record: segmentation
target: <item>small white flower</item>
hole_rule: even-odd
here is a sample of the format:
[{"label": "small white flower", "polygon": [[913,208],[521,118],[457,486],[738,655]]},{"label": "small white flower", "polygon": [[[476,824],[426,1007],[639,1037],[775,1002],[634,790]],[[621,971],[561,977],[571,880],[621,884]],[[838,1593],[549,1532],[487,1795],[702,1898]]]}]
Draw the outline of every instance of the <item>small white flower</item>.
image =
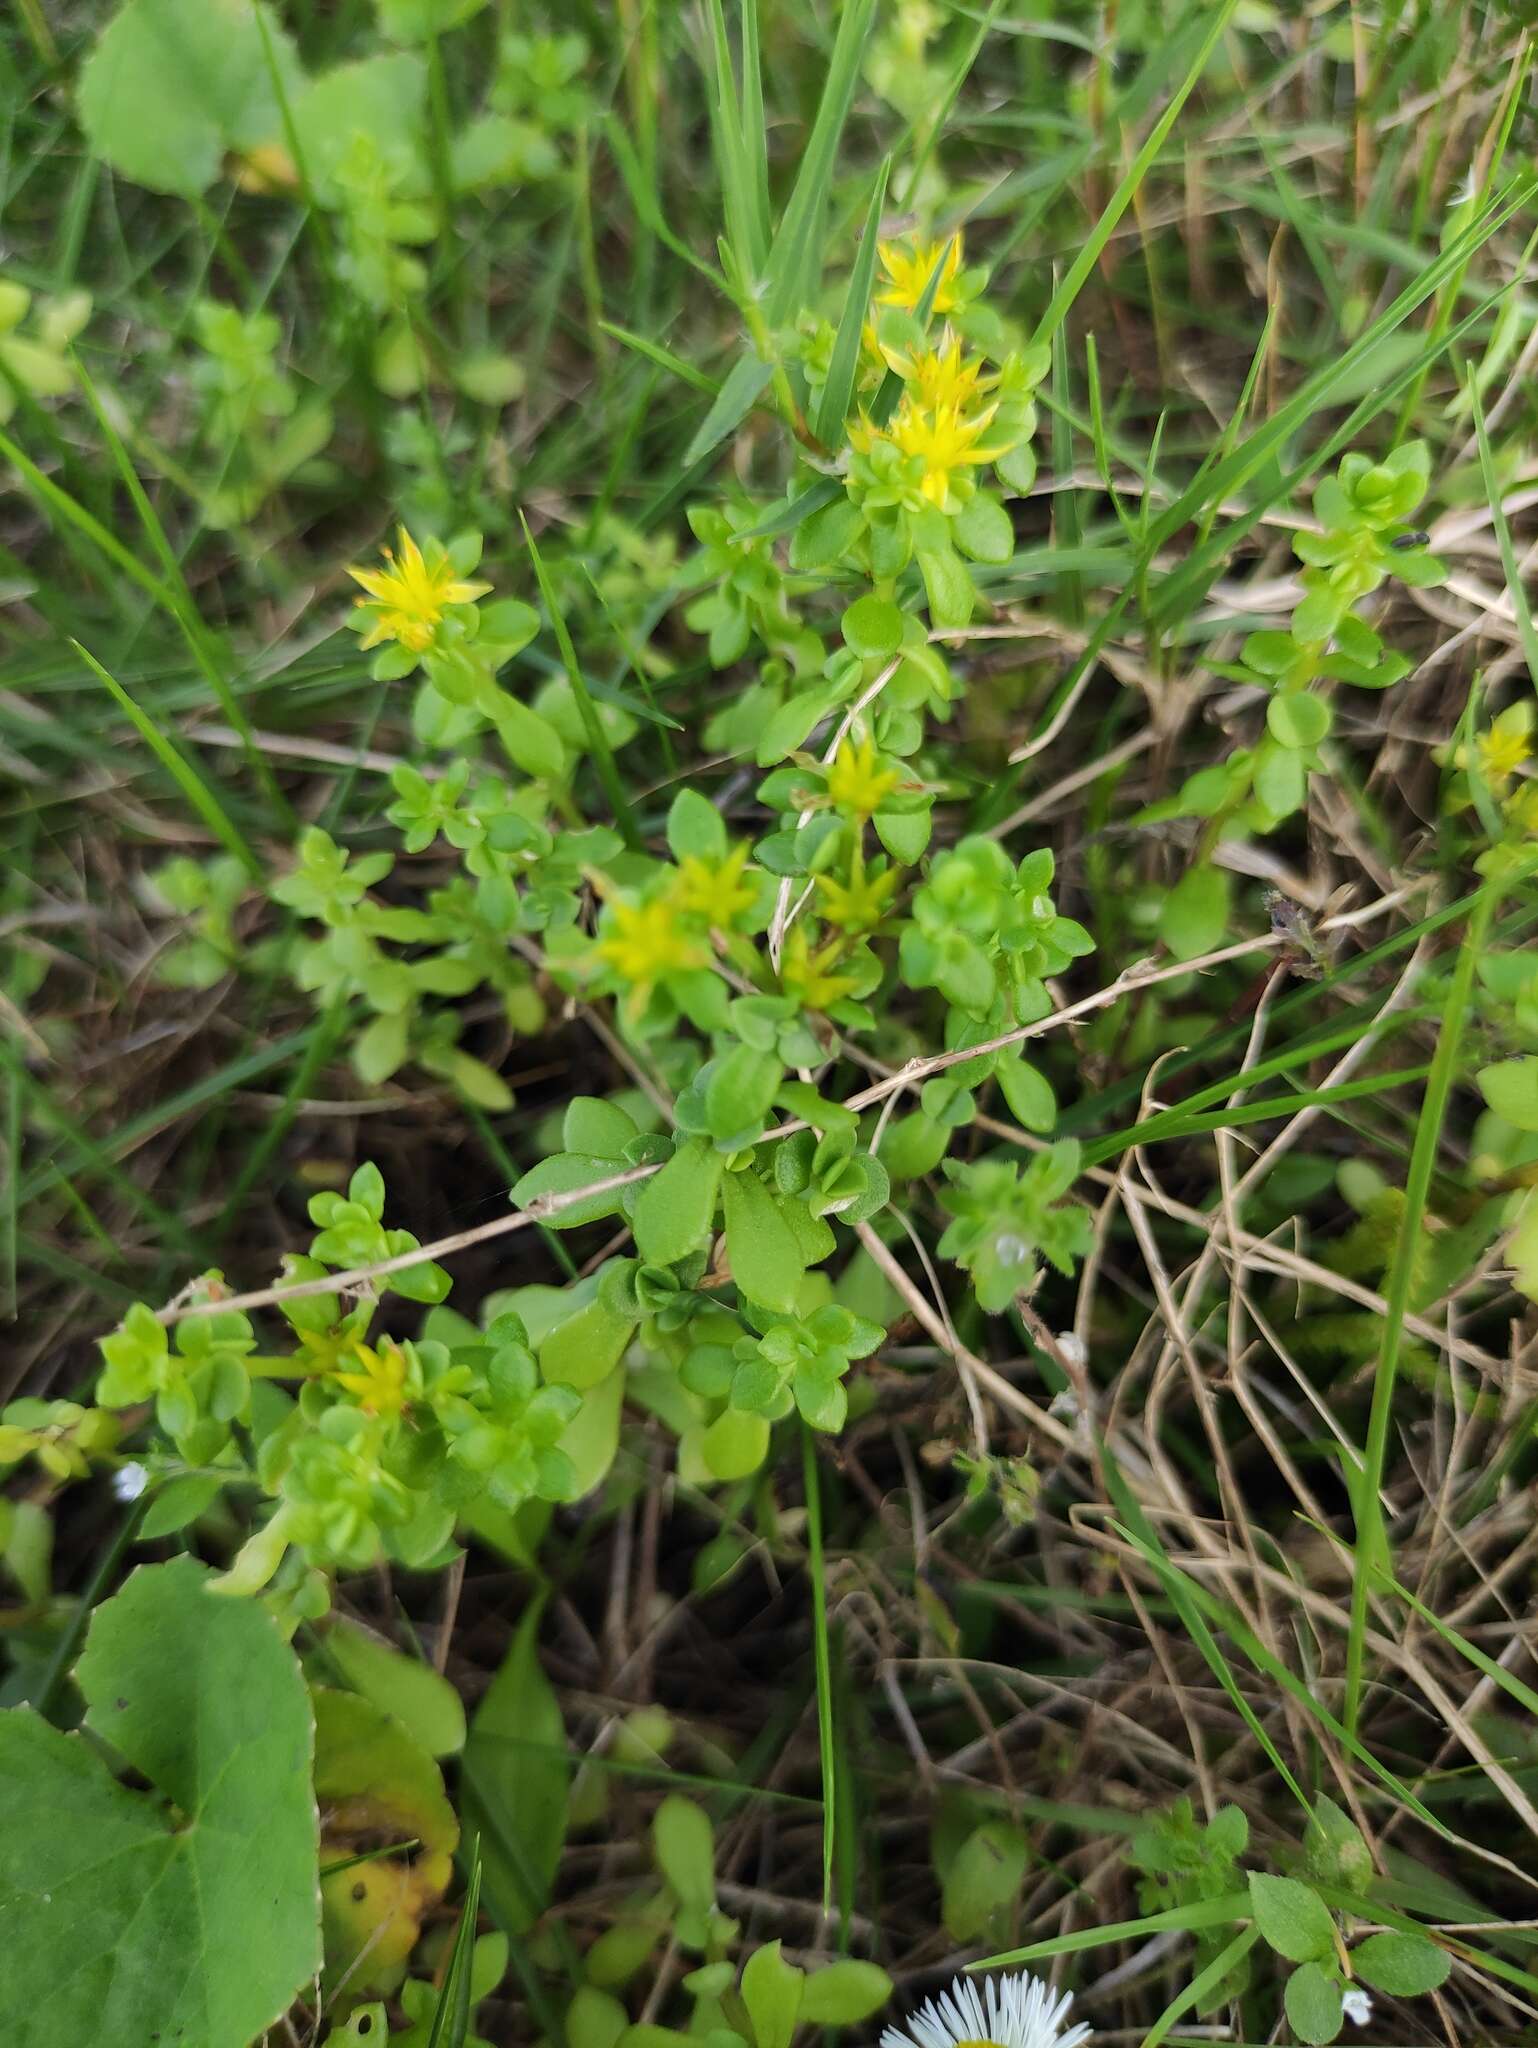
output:
[{"label": "small white flower", "polygon": [[1058,1350],[1066,1364],[1078,1370],[1084,1369],[1088,1362],[1088,1350],[1082,1339],[1071,1330],[1058,1333],[1056,1340]]},{"label": "small white flower", "polygon": [[144,1465],[134,1462],[128,1462],[119,1467],[112,1476],[112,1487],[116,1498],[123,1502],[133,1502],[143,1493],[148,1483],[148,1473]]},{"label": "small white flower", "polygon": [[1046,1983],[1025,1972],[982,1980],[959,1976],[948,1991],[927,2002],[908,2018],[906,2029],[887,2027],[881,2038],[880,2048],[1076,2048],[1092,2033],[1088,2025],[1063,2026],[1072,2001],[1072,1993],[1057,1993]]},{"label": "small white flower", "polygon": [[1342,1992],[1342,2008],[1345,2016],[1356,2026],[1362,2026],[1370,2019],[1372,2011],[1372,2000],[1366,1991],[1356,1987],[1349,1987]]}]

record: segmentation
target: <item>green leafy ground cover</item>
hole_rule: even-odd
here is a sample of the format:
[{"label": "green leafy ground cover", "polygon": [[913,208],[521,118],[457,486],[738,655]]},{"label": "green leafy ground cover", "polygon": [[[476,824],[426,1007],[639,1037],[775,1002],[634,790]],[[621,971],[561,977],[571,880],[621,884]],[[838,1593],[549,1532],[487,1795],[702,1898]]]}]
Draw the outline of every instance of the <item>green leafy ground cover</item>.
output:
[{"label": "green leafy ground cover", "polygon": [[[1533,2018],[1532,1301],[1538,1294],[1538,785],[1533,778],[1534,126],[1522,6],[1157,0],[517,7],[508,0],[140,0],[48,10],[24,0],[7,27],[0,286],[0,1147],[0,1780],[0,2032],[17,2044],[546,2043],[555,2048],[788,2048],[822,2030],[864,2040],[977,1963],[1046,1972],[1108,2040],[1520,2040]],[[1065,2026],[1008,1995],[948,2031],[1047,2048]]]}]

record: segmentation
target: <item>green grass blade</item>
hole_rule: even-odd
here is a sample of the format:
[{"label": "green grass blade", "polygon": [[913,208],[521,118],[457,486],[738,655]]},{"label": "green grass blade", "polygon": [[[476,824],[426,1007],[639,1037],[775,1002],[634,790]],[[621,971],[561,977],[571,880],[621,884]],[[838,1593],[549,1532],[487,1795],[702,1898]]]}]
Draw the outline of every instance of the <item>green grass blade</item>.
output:
[{"label": "green grass blade", "polygon": [[838,15],[838,29],[813,126],[766,270],[768,319],[773,327],[792,317],[811,297],[820,274],[823,212],[832,182],[838,146],[859,79],[861,62],[874,10],[874,0],[846,0]]},{"label": "green grass blade", "polygon": [[747,209],[755,246],[767,252],[771,231],[768,171],[768,145],[763,93],[758,0],[742,0],[741,53],[741,139],[747,190]]},{"label": "green grass blade", "polygon": [[1435,1633],[1493,1684],[1508,1694],[1538,1725],[1538,1692],[1483,1651],[1478,1646],[1440,1617],[1410,1589],[1394,1577],[1389,1581],[1392,1589]]},{"label": "green grass blade", "polygon": [[633,850],[642,843],[610,746],[585,679],[556,594],[525,516],[520,510],[520,522],[535,570],[545,608],[556,636],[566,674],[571,685],[596,768],[617,822]]},{"label": "green grass blade", "polygon": [[1193,59],[1159,121],[1154,125],[1112,194],[1067,273],[1057,287],[1032,337],[1036,345],[1050,340],[1065,319],[1080,290],[1091,275],[1123,214],[1131,203],[1236,10],[1239,0],[1221,0]]},{"label": "green grass blade", "polygon": [[1245,1695],[1239,1681],[1218,1645],[1194,1595],[1196,1590],[1168,1557],[1151,1523],[1147,1520],[1107,1448],[1104,1459],[1108,1487],[1119,1511],[1128,1518],[1123,1533],[1158,1577],[1190,1637],[1287,1790],[1307,1814],[1309,1800]]},{"label": "green grass blade", "polygon": [[199,613],[179,561],[98,392],[75,351],[70,351],[76,375],[93,411],[143,531],[160,564],[175,619],[197,664],[231,726],[241,735],[247,757],[285,832],[292,829],[296,821],[278,786],[270,765],[258,747],[253,729],[223,670],[209,632]]},{"label": "green grass blade", "polygon": [[[1163,547],[1209,503],[1229,497],[1258,472],[1330,399],[1333,392],[1379,342],[1402,325],[1450,273],[1527,202],[1533,181],[1524,180],[1521,187],[1483,217],[1411,282],[1341,355],[1326,363],[1229,455],[1197,478],[1155,522],[1150,534],[1150,552]],[[1189,577],[1193,563],[1176,576]]]},{"label": "green grass blade", "polygon": [[[853,96],[875,0],[851,0],[840,15],[838,31],[814,122],[793,190],[763,270],[767,288],[763,316],[769,333],[789,319],[814,290],[820,270],[821,220],[838,144]],[[742,420],[780,368],[752,352],[734,364],[705,419],[685,450],[683,462],[686,469],[711,452]],[[749,173],[745,161],[734,85],[721,110],[723,165],[730,164],[730,182],[723,167],[729,238],[750,233],[740,222],[734,229],[732,215],[748,211]],[[731,73],[719,0],[712,0],[712,32],[718,37],[717,64]],[[767,335],[759,346],[773,346]]]},{"label": "green grass blade", "polygon": [[697,254],[664,220],[635,148],[621,123],[611,115],[602,122],[601,131],[613,157],[638,218],[644,228],[678,259],[719,289],[724,289],[724,280],[716,269]]},{"label": "green grass blade", "polygon": [[878,170],[830,361],[828,374],[815,422],[815,433],[826,448],[840,445],[855,383],[864,322],[873,284],[881,219],[892,165],[889,155]]},{"label": "green grass blade", "polygon": [[171,592],[96,518],[34,464],[14,440],[0,428],[0,451],[24,478],[42,503],[91,541],[105,557],[168,614],[175,617],[175,603]]},{"label": "green grass blade", "polygon": [[1144,2038],[1141,2048],[1156,2048],[1166,2038],[1182,2015],[1193,2008],[1200,2011],[1207,1996],[1217,1989],[1260,1938],[1258,1927],[1252,1924],[1240,1930],[1224,1947],[1161,2012]]},{"label": "green grass blade", "polygon": [[227,850],[240,859],[255,880],[261,880],[264,871],[258,858],[192,764],[99,661],[76,639],[69,643],[116,702],[207,827]]},{"label": "green grass blade", "polygon": [[428,2037],[428,2048],[464,2048],[470,2034],[472,1958],[481,1883],[481,1857],[479,1835],[472,1835],[469,1846],[466,1890],[454,1943]]},{"label": "green grass blade", "polygon": [[601,331],[692,388],[714,398],[721,391],[719,383],[660,343],[606,319],[597,322]]},{"label": "green grass blade", "polygon": [[711,132],[722,195],[727,238],[738,266],[749,281],[760,276],[768,254],[767,220],[761,231],[754,195],[754,180],[750,170],[744,125],[721,0],[710,0],[709,13],[715,88],[709,103]]},{"label": "green grass blade", "polygon": [[1136,1146],[1291,1116],[1301,1111],[1381,1095],[1395,1087],[1410,1086],[1427,1077],[1428,1069],[1422,1065],[1369,1076],[1332,1087],[1277,1096],[1202,1113],[1160,1112],[1139,1126],[1092,1141],[1084,1147],[1085,1167],[1102,1164]]},{"label": "green grass blade", "polygon": [[790,501],[781,505],[745,533],[744,538],[758,538],[792,531],[813,513],[834,502],[843,492],[843,484],[835,478],[824,478]]},{"label": "green grass blade", "polygon": [[1508,591],[1511,599],[1531,682],[1538,690],[1538,635],[1519,568],[1503,501],[1504,494],[1496,469],[1474,371],[1472,364],[1467,373],[1467,389],[1471,405],[1485,490],[1497,538]]},{"label": "green grass blade", "polygon": [[823,1910],[828,1911],[831,1905],[836,1823],[839,1804],[826,1593],[820,1477],[813,1433],[805,1421],[801,1421],[804,1487],[807,1512],[808,1567],[812,1584],[814,1660],[822,1788],[822,1848]]},{"label": "green grass blade", "polygon": [[1421,1821],[1440,1831],[1440,1824],[1414,1793],[1320,1702],[1314,1691],[1265,1646],[1243,1620],[1196,1579],[1180,1571],[1166,1551],[1107,1448],[1104,1454],[1107,1482],[1118,1512],[1126,1518],[1121,1531],[1155,1572],[1184,1620],[1193,1615],[1200,1625],[1193,1638],[1276,1769],[1307,1814],[1313,1808],[1243,1696],[1207,1625],[1219,1629],[1237,1646],[1254,1669],[1289,1696],[1327,1731]]},{"label": "green grass blade", "polygon": [[1386,1305],[1361,1466],[1353,1476],[1353,1502],[1356,1533],[1343,1717],[1346,1730],[1354,1737],[1359,1722],[1365,1675],[1365,1645],[1370,1595],[1382,1587],[1389,1565],[1389,1544],[1379,1493],[1383,1483],[1405,1318],[1436,1157],[1451,1092],[1477,966],[1497,905],[1498,877],[1479,891],[1450,979],[1424,1097],[1416,1128],[1405,1192],[1405,1204],[1384,1289]]},{"label": "green grass blade", "polygon": [[1251,1910],[1249,1892],[1243,1891],[1158,1911],[1130,1921],[1093,1926],[1005,1952],[998,1953],[968,1964],[969,1971],[1016,1966],[1129,1941],[1140,1941],[1153,1934],[1178,1931],[1200,1931],[1248,1919]]},{"label": "green grass blade", "polygon": [[687,469],[710,453],[739,424],[767,387],[774,373],[774,366],[761,360],[755,353],[739,358],[725,379],[709,412],[685,450],[684,465]]}]

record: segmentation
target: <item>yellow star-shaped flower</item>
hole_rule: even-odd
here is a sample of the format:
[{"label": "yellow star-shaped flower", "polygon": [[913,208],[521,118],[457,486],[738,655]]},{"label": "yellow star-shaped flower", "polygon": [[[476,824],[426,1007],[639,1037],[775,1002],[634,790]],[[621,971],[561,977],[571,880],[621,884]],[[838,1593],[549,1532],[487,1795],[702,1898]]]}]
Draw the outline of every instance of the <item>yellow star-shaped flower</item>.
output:
[{"label": "yellow star-shaped flower", "polygon": [[672,899],[685,913],[706,919],[713,927],[728,929],[736,918],[751,909],[757,899],[757,888],[744,874],[749,849],[747,842],[741,842],[718,861],[692,854],[683,860],[672,886]]},{"label": "yellow star-shaped flower", "polygon": [[952,480],[957,472],[994,460],[1008,452],[1007,443],[986,445],[983,438],[997,408],[992,406],[969,418],[950,404],[927,409],[906,399],[894,418],[890,436],[904,455],[920,457],[925,467],[920,487],[923,495],[942,509],[950,507]]},{"label": "yellow star-shaped flower", "polygon": [[358,1370],[334,1373],[336,1383],[353,1395],[367,1414],[391,1420],[402,1413],[406,1404],[407,1359],[401,1348],[387,1338],[376,1349],[359,1341],[352,1347]]},{"label": "yellow star-shaped flower", "polygon": [[880,768],[873,740],[868,736],[858,744],[846,739],[828,770],[826,786],[828,798],[833,807],[843,813],[860,818],[873,816],[896,787],[900,778],[895,772]]},{"label": "yellow star-shaped flower", "polygon": [[431,645],[448,606],[471,603],[491,590],[491,584],[458,578],[444,549],[432,543],[430,559],[403,526],[398,529],[398,550],[382,550],[387,567],[380,569],[349,568],[347,572],[367,594],[356,603],[371,614],[371,624],[360,644],[364,651],[391,639],[415,654],[424,652]]},{"label": "yellow star-shaped flower", "polygon": [[611,905],[607,926],[596,947],[598,957],[628,986],[634,1007],[643,1007],[658,982],[670,974],[687,972],[708,965],[709,955],[703,943],[680,923],[680,905],[669,895],[662,895],[638,905],[617,901]]},{"label": "yellow star-shaped flower", "polygon": [[878,244],[878,256],[890,286],[878,295],[878,303],[917,311],[935,269],[944,261],[932,306],[933,313],[945,314],[960,302],[953,286],[962,262],[962,236],[958,230],[946,243],[917,241],[908,247],[898,241]]},{"label": "yellow star-shaped flower", "polygon": [[1530,737],[1526,728],[1502,719],[1497,720],[1488,730],[1478,736],[1476,746],[1480,766],[1488,782],[1496,789],[1502,788],[1526,763],[1530,755]]},{"label": "yellow star-shaped flower", "polygon": [[834,938],[813,951],[802,925],[796,924],[788,935],[782,957],[780,976],[784,991],[797,997],[804,1008],[815,1011],[826,1011],[831,1005],[852,992],[858,984],[854,977],[833,971],[844,944],[842,938]]},{"label": "yellow star-shaped flower", "polygon": [[959,413],[1000,382],[997,374],[987,374],[982,356],[963,359],[961,342],[947,330],[939,348],[910,353],[888,347],[882,351],[886,363],[908,383],[914,404],[931,409],[949,407]]},{"label": "yellow star-shaped flower", "polygon": [[896,868],[884,868],[859,876],[852,876],[847,883],[825,874],[814,877],[820,896],[821,914],[831,924],[845,932],[855,933],[873,930],[886,914],[897,886],[898,874]]}]

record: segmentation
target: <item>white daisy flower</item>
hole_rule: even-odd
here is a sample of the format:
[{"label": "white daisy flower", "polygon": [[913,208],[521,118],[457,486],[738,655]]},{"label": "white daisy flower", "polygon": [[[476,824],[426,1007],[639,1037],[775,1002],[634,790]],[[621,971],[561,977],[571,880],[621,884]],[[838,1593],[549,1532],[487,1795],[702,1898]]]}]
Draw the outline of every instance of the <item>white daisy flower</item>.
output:
[{"label": "white daisy flower", "polygon": [[880,2048],[1077,2048],[1093,2031],[1086,2023],[1064,2028],[1073,1994],[1056,1992],[1045,1982],[1025,1972],[981,1980],[958,1976],[948,1991],[927,2002],[908,2018],[906,2028],[888,2027],[881,2037]]}]

